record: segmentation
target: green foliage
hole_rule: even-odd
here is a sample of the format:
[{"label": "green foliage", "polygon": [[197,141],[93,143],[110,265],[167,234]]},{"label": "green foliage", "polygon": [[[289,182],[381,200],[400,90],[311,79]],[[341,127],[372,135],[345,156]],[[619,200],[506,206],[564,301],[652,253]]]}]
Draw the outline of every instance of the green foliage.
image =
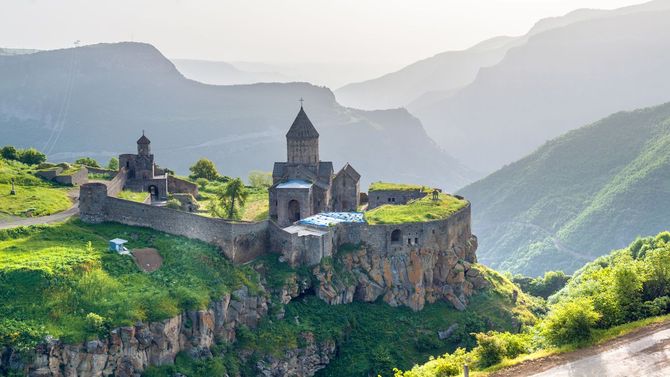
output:
[{"label": "green foliage", "polygon": [[[98,168],[100,167],[99,163],[94,159],[90,157],[83,157],[76,160],[75,159],[75,164],[76,164]],[[117,167],[118,165],[118,160],[117,162]]]},{"label": "green foliage", "polygon": [[569,344],[582,343],[591,340],[592,334],[592,330],[597,322],[600,318],[600,314],[595,310],[592,302],[586,298],[579,298],[569,301],[560,303],[553,306],[547,317],[543,322],[543,335],[549,343],[557,346]]},{"label": "green foliage", "polygon": [[272,184],[272,173],[268,172],[258,171],[251,171],[249,174],[248,179],[250,186],[259,189],[268,189]]},{"label": "green foliage", "polygon": [[[9,229],[0,231],[0,303],[0,341],[12,344],[31,344],[34,339],[48,334],[67,342],[76,342],[103,335],[111,328],[132,324],[139,320],[156,321],[171,317],[186,309],[203,309],[214,299],[247,285],[252,292],[257,290],[257,278],[251,269],[233,266],[211,245],[146,229],[113,224],[88,225],[75,221],[59,225]],[[130,248],[152,247],[158,249],[164,260],[160,269],[151,273],[143,273],[129,257],[109,252],[107,242],[114,237],[128,238]]]},{"label": "green foliage", "polygon": [[212,181],[217,180],[220,176],[217,170],[215,165],[212,161],[205,158],[201,158],[192,166],[188,169],[192,172],[189,176],[192,180],[196,180],[199,178],[203,178]]},{"label": "green foliage", "polygon": [[18,160],[19,153],[15,147],[10,145],[7,145],[0,149],[0,157],[1,157],[7,160]]},{"label": "green foliage", "polygon": [[181,209],[181,202],[177,199],[173,198],[169,198],[166,204],[166,207],[173,209]]},{"label": "green foliage", "polygon": [[557,292],[566,285],[570,278],[570,277],[561,271],[547,271],[543,277],[532,278],[519,275],[513,276],[513,282],[519,286],[523,291],[529,294],[546,299],[553,294]]},{"label": "green foliage", "polygon": [[467,205],[467,201],[445,194],[440,194],[439,200],[433,200],[431,195],[410,202],[404,205],[384,205],[365,212],[365,220],[370,224],[396,224],[427,221],[443,219],[450,216]]},{"label": "green foliage", "polygon": [[37,165],[46,161],[46,155],[43,153],[33,148],[27,148],[29,149],[20,150],[18,158],[20,162],[29,165]]},{"label": "green foliage", "polygon": [[119,168],[119,162],[118,158],[114,157],[111,157],[106,167],[107,169],[117,171]]},{"label": "green foliage", "polygon": [[216,193],[219,207],[214,207],[217,215],[223,214],[226,219],[240,219],[240,208],[244,206],[249,193],[243,182],[238,178],[234,178],[222,186]]}]

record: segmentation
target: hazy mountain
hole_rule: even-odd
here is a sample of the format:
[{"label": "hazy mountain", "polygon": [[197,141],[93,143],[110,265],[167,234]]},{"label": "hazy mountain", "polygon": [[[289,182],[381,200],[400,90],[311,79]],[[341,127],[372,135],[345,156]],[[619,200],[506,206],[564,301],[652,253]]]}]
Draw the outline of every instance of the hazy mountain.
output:
[{"label": "hazy mountain", "polygon": [[478,171],[490,172],[530,152],[547,140],[571,129],[576,125],[591,122],[616,111],[648,106],[670,100],[670,73],[667,69],[670,61],[670,11],[634,13],[579,22],[535,34],[524,44],[508,51],[504,59],[495,66],[481,69],[474,82],[453,94],[423,107],[413,105],[412,110],[422,121],[428,133],[451,154]]},{"label": "hazy mountain", "polygon": [[444,52],[422,60],[396,71],[374,79],[349,84],[335,91],[338,100],[342,105],[365,109],[377,109],[407,107],[413,112],[420,111],[422,107],[434,104],[433,98],[437,96],[449,97],[449,93],[470,84],[482,68],[492,66],[500,62],[510,49],[524,44],[534,35],[582,21],[623,15],[646,11],[670,10],[670,0],[657,0],[648,3],[612,10],[582,9],[571,12],[563,16],[542,19],[525,35],[517,37],[496,37],[482,42],[467,50]]},{"label": "hazy mountain", "polygon": [[570,273],[597,256],[608,253],[611,249],[624,247],[635,237],[655,234],[668,228],[668,214],[670,210],[670,137],[670,104],[631,112],[617,113],[592,125],[575,130],[549,142],[532,154],[463,189],[460,193],[472,201],[473,209],[473,224],[480,243],[478,254],[480,261],[495,268],[536,275],[548,270],[562,269]]},{"label": "hazy mountain", "polygon": [[219,85],[229,85],[250,84],[262,82],[285,82],[292,81],[290,78],[280,73],[272,72],[266,72],[244,71],[227,62],[185,59],[170,59],[179,71],[187,78],[205,83]]},{"label": "hazy mountain", "polygon": [[18,55],[29,54],[34,53],[39,51],[40,50],[31,49],[27,49],[7,48],[0,48],[0,56]]},{"label": "hazy mountain", "polygon": [[298,98],[305,97],[305,109],[321,134],[321,155],[323,160],[333,160],[338,167],[349,160],[363,176],[363,185],[375,180],[411,181],[437,185],[452,190],[461,186],[470,179],[468,171],[440,149],[425,133],[419,121],[404,110],[368,112],[340,107],[330,90],[304,83],[231,86],[207,85],[184,78],[170,61],[152,46],[138,43],[103,44],[24,55],[0,57],[0,126],[3,144],[34,146],[46,151],[52,159],[70,160],[83,155],[89,155],[104,161],[117,153],[135,151],[135,142],[144,128],[152,141],[153,149],[160,164],[182,173],[198,158],[207,157],[215,161],[224,174],[244,177],[252,169],[270,170],[274,161],[283,161],[286,157],[284,136],[299,109]]}]

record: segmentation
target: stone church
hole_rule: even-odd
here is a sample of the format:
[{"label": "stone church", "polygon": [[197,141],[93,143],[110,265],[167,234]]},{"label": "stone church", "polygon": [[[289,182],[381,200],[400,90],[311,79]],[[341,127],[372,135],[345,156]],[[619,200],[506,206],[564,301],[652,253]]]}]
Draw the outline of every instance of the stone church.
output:
[{"label": "stone church", "polygon": [[124,188],[132,191],[141,192],[148,192],[152,195],[152,200],[167,200],[168,192],[168,178],[164,171],[156,166],[154,160],[154,156],[151,152],[150,141],[144,134],[137,140],[137,154],[121,154],[119,157],[119,166],[127,171],[127,178]]},{"label": "stone church", "polygon": [[287,162],[275,162],[273,172],[273,185],[269,191],[269,200],[270,216],[277,221],[280,226],[287,226],[297,221],[321,212],[349,212],[356,211],[359,205],[360,183],[360,174],[348,163],[335,174],[333,164],[329,161],[321,161],[319,155],[319,134],[302,107],[286,135],[287,145]]}]

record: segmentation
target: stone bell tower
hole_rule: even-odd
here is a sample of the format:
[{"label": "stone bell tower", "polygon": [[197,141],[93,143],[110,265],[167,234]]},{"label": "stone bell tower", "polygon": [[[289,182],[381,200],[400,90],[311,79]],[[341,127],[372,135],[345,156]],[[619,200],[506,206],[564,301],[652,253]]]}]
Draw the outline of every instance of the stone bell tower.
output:
[{"label": "stone bell tower", "polygon": [[286,136],[287,142],[287,162],[290,164],[315,165],[319,163],[319,135],[315,128],[307,116],[301,104],[300,110]]}]

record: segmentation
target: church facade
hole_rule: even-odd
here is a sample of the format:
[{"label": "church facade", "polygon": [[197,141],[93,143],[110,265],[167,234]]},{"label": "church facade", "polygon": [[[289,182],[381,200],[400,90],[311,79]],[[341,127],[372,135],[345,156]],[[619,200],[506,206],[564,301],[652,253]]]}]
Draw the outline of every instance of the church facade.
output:
[{"label": "church facade", "polygon": [[286,135],[287,147],[287,162],[275,162],[273,170],[273,185],[269,191],[269,207],[270,217],[277,221],[280,226],[287,226],[297,221],[321,212],[335,211],[340,212],[347,212],[356,211],[359,205],[360,183],[360,174],[348,163],[335,174],[332,161],[320,161],[319,150],[319,134],[302,107]]}]

